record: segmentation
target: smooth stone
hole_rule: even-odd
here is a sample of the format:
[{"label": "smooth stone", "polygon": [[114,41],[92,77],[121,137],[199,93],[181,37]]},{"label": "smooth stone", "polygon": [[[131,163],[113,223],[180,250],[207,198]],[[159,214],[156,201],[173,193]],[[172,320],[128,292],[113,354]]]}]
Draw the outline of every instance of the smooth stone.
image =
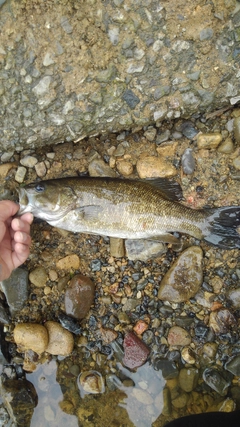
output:
[{"label": "smooth stone", "polygon": [[124,176],[128,176],[132,174],[133,172],[133,166],[131,162],[126,160],[121,160],[123,161],[117,161],[116,164],[117,169],[120,174]]},{"label": "smooth stone", "polygon": [[194,171],[195,167],[195,160],[192,153],[193,153],[193,150],[191,148],[187,148],[184,152],[181,159],[182,167],[184,173],[187,174],[191,175]]},{"label": "smooth stone", "polygon": [[230,290],[227,294],[227,296],[233,307],[237,309],[240,308],[240,287],[239,287],[236,289]]},{"label": "smooth stone", "polygon": [[183,251],[182,253],[173,264],[165,275],[161,282],[158,293],[158,297],[159,299],[177,303],[187,301],[197,293],[202,283],[203,277],[202,265],[203,253],[201,248],[197,246],[193,246]]},{"label": "smooth stone", "polygon": [[240,142],[240,116],[235,118],[234,117],[233,124],[233,129],[235,141],[238,143]]},{"label": "smooth stone", "polygon": [[46,166],[44,162],[40,162],[35,165],[35,170],[38,177],[44,177],[46,175],[47,171],[47,170]]},{"label": "smooth stone", "polygon": [[169,329],[167,340],[168,340],[168,344],[174,346],[186,346],[190,344],[191,342],[191,337],[189,333],[184,329],[178,326],[174,326]]},{"label": "smooth stone", "polygon": [[155,128],[151,127],[152,128],[148,128],[144,133],[145,138],[149,141],[152,142],[155,140],[157,134],[157,130]]},{"label": "smooth stone", "polygon": [[118,238],[110,237],[110,252],[111,256],[116,257],[124,257],[125,253],[124,240],[120,238]]},{"label": "smooth stone", "polygon": [[109,165],[108,165],[101,159],[96,159],[92,161],[91,162],[88,167],[88,171],[90,176],[93,177],[103,176],[110,177],[116,177],[116,172],[112,169],[111,169]]},{"label": "smooth stone", "polygon": [[147,261],[148,259],[157,257],[161,255],[167,251],[166,247],[163,243],[156,241],[144,239],[136,239],[134,240],[130,239],[126,239],[125,242],[126,256],[127,256],[129,260],[136,260]]},{"label": "smooth stone", "polygon": [[29,381],[24,378],[20,380],[14,379],[7,379],[1,382],[0,386],[1,388],[1,395],[4,404],[8,411],[8,413],[12,415],[12,422],[14,418],[14,421],[9,425],[15,425],[19,426],[30,427],[34,409],[37,405],[38,401],[37,393],[33,384]]},{"label": "smooth stone", "polygon": [[67,330],[62,327],[59,323],[52,321],[47,321],[45,324],[45,328],[47,329],[49,338],[49,341],[45,351],[53,355],[59,355],[66,356],[71,354],[74,346],[74,339],[72,334]]},{"label": "smooth stone", "polygon": [[151,156],[147,156],[143,158],[138,160],[136,166],[139,177],[142,179],[146,178],[169,177],[175,176],[177,174],[177,170],[176,169],[170,162],[165,159],[160,157]]},{"label": "smooth stone", "polygon": [[212,368],[206,368],[203,373],[203,379],[205,383],[219,394],[222,396],[226,395],[228,391],[228,387],[229,387],[231,383],[231,379],[229,375],[229,379],[225,379],[222,374],[218,369]]},{"label": "smooth stone", "polygon": [[95,284],[91,280],[91,279],[87,277],[80,274],[76,274],[71,280],[67,289],[65,293],[65,310],[68,315],[72,316],[77,319],[83,319],[87,314],[90,308],[94,301],[95,289]]},{"label": "smooth stone", "polygon": [[143,341],[142,341],[132,332],[127,332],[124,338],[123,346],[124,348],[124,355],[123,362],[125,366],[131,369],[133,369],[143,365],[146,361],[149,355],[150,351],[150,350]]},{"label": "smooth stone", "polygon": [[80,266],[80,261],[79,257],[75,254],[71,254],[73,255],[69,255],[61,259],[56,262],[56,267],[61,270],[78,270]]},{"label": "smooth stone", "polygon": [[194,390],[197,385],[199,377],[199,370],[196,368],[190,367],[192,368],[183,368],[180,370],[179,377],[179,385],[183,391],[187,392],[191,392]]},{"label": "smooth stone", "polygon": [[210,314],[209,321],[209,327],[213,330],[216,335],[228,333],[231,329],[232,327],[237,325],[236,319],[235,318],[231,312],[227,309],[219,309],[221,310],[211,312]]},{"label": "smooth stone", "polygon": [[21,165],[27,167],[32,168],[36,165],[38,161],[36,157],[32,156],[28,155],[30,156],[26,156],[20,160]]},{"label": "smooth stone", "polygon": [[178,377],[179,373],[179,371],[176,365],[176,363],[166,359],[161,358],[157,358],[157,359],[153,361],[153,366],[155,370],[160,371],[164,379],[167,380],[172,379]]},{"label": "smooth stone", "polygon": [[208,134],[201,133],[203,134],[199,134],[197,138],[197,143],[198,149],[215,149],[218,147],[222,140],[222,135],[219,133],[206,133]]},{"label": "smooth stone", "polygon": [[48,276],[45,269],[41,266],[37,267],[29,273],[29,279],[32,284],[37,287],[43,287],[45,286],[48,279]]},{"label": "smooth stone", "polygon": [[11,315],[13,316],[19,311],[23,308],[28,298],[28,272],[22,268],[18,268],[14,270],[9,278],[1,282],[1,288],[6,298],[9,308]]},{"label": "smooth stone", "polygon": [[230,372],[235,376],[239,377],[240,375],[240,355],[238,355],[231,358],[226,362],[225,366],[224,366],[226,370]]},{"label": "smooth stone", "polygon": [[13,333],[14,340],[18,347],[21,352],[28,350],[31,350],[39,354],[43,353],[46,349],[49,341],[47,329],[43,326],[39,324],[24,323],[20,323],[15,326]]},{"label": "smooth stone", "polygon": [[217,150],[219,152],[223,154],[228,154],[232,153],[234,149],[234,145],[232,140],[231,137],[228,137],[220,144]]},{"label": "smooth stone", "polygon": [[17,181],[19,183],[23,183],[24,180],[27,172],[27,169],[25,167],[21,166],[19,166],[16,172],[15,177],[15,181]]},{"label": "smooth stone", "polygon": [[240,156],[236,157],[233,161],[233,163],[232,163],[235,169],[240,170]]}]

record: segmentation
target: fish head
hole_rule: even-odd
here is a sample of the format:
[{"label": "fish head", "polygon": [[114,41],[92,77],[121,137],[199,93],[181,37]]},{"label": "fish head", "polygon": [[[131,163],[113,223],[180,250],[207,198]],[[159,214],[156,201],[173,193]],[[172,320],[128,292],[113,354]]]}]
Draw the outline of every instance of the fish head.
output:
[{"label": "fish head", "polygon": [[61,218],[75,206],[76,195],[71,187],[67,186],[63,186],[56,180],[51,180],[47,181],[43,181],[32,183],[18,189],[19,200],[20,208],[17,215],[21,215],[27,212],[32,212],[33,215],[47,221],[56,220]]}]

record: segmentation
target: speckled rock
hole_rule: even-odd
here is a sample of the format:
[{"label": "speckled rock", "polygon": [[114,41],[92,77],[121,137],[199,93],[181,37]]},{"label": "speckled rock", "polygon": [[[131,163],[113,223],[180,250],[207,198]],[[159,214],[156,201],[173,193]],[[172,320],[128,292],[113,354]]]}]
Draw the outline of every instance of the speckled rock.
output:
[{"label": "speckled rock", "polygon": [[117,161],[116,164],[117,169],[120,174],[124,176],[128,176],[132,174],[133,172],[133,166],[131,162],[126,160],[121,160],[123,161]]},{"label": "speckled rock", "polygon": [[91,279],[83,275],[77,274],[71,280],[65,293],[65,310],[68,315],[72,316],[77,319],[81,319],[86,316],[90,308],[93,303],[94,299],[95,286]]},{"label": "speckled rock", "polygon": [[130,239],[126,239],[125,242],[126,254],[129,260],[139,260],[146,261],[151,258],[157,257],[166,252],[166,245],[165,245],[161,242],[151,240],[143,239],[136,239],[134,240]]},{"label": "speckled rock", "polygon": [[18,347],[20,351],[31,350],[39,354],[40,354],[46,350],[49,341],[48,337],[48,333],[47,329],[43,326],[39,324],[27,323],[20,323],[15,326],[13,334],[14,336],[14,340]]},{"label": "speckled rock", "polygon": [[210,313],[209,321],[209,325],[216,335],[217,334],[222,334],[226,333],[233,328],[237,326],[237,322],[233,314],[227,309],[219,309],[221,310],[214,311]]},{"label": "speckled rock", "polygon": [[228,295],[228,298],[234,308],[240,308],[240,289],[239,287],[236,289],[230,290],[227,295]]},{"label": "speckled rock", "polygon": [[45,351],[53,355],[60,355],[65,356],[70,355],[73,349],[74,343],[73,335],[68,331],[62,327],[59,323],[52,321],[47,321],[45,324],[45,328],[47,329],[49,338],[49,341]]},{"label": "speckled rock", "polygon": [[182,302],[188,300],[196,294],[200,287],[202,283],[203,274],[202,269],[202,260],[203,256],[202,249],[197,246],[193,246],[182,252],[182,253],[173,264],[165,275],[160,285],[158,293],[158,298],[162,300],[166,300],[172,302]]},{"label": "speckled rock", "polygon": [[189,333],[184,329],[178,326],[174,326],[170,328],[167,339],[168,340],[168,344],[174,346],[186,346],[190,344],[191,342],[191,337]]},{"label": "speckled rock", "polygon": [[150,352],[150,350],[146,345],[146,344],[139,339],[133,332],[129,332],[125,335],[123,344],[124,348],[124,355],[123,362],[125,366],[131,369],[133,369],[143,365],[145,363]]},{"label": "speckled rock", "polygon": [[79,269],[80,265],[80,261],[79,257],[75,254],[71,254],[73,255],[69,255],[61,259],[56,262],[56,267],[61,270],[75,270]]},{"label": "speckled rock", "polygon": [[147,156],[143,158],[138,160],[136,165],[138,174],[141,179],[147,178],[166,177],[171,177],[176,175],[177,171],[175,167],[169,162],[163,158],[152,156]]},{"label": "speckled rock", "polygon": [[198,149],[216,149],[221,142],[222,140],[222,135],[219,133],[210,133],[206,134],[202,133],[203,134],[199,134],[197,138],[197,143]]}]

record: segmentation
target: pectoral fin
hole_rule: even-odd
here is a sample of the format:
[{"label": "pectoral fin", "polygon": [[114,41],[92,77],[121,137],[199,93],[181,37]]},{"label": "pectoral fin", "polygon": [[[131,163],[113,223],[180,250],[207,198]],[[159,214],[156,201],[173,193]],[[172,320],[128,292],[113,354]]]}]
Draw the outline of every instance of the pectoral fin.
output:
[{"label": "pectoral fin", "polygon": [[147,240],[156,241],[158,241],[164,243],[172,244],[172,249],[177,252],[178,251],[182,249],[182,244],[180,240],[171,234],[169,233],[165,233],[151,238]]},{"label": "pectoral fin", "polygon": [[86,205],[88,206],[83,206],[77,209],[78,214],[79,213],[83,220],[96,221],[99,219],[99,214],[101,214],[103,209],[101,206],[97,205]]}]

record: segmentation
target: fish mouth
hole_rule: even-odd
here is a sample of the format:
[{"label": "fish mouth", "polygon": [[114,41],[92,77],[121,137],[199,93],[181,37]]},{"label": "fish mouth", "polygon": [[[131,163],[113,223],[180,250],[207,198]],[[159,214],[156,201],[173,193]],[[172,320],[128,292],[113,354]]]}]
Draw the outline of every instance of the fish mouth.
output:
[{"label": "fish mouth", "polygon": [[19,202],[20,207],[17,213],[18,216],[23,214],[27,212],[31,212],[31,205],[29,204],[29,200],[26,192],[24,188],[18,188],[17,190],[18,194]]}]

